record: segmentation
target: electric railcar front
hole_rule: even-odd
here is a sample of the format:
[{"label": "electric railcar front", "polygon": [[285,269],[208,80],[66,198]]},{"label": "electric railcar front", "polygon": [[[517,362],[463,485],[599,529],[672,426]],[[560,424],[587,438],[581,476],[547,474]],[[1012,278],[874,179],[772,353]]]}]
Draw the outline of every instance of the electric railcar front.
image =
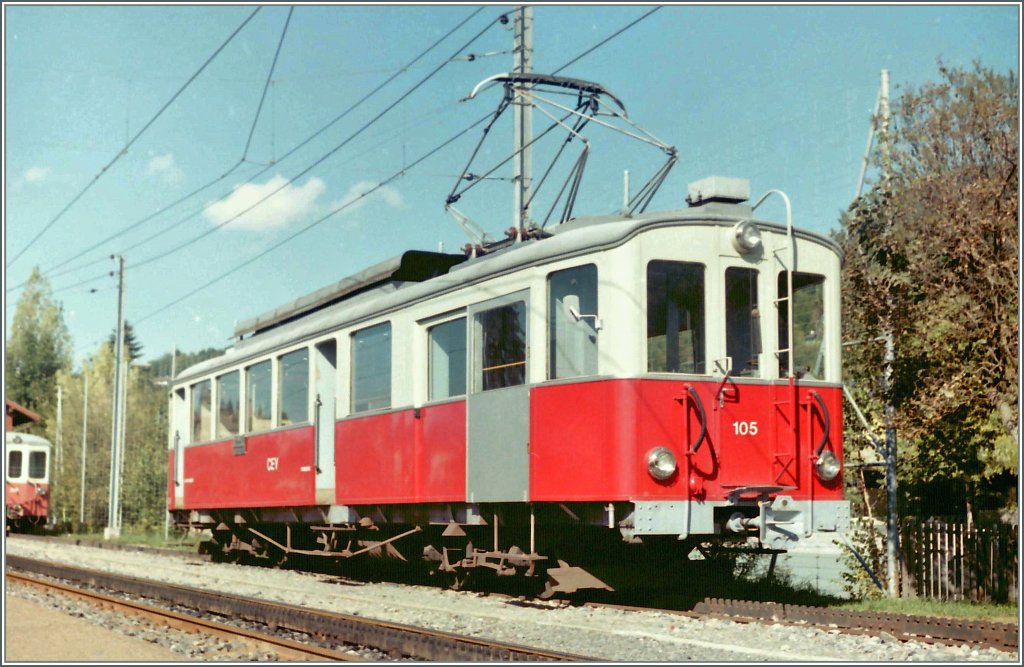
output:
[{"label": "electric railcar front", "polygon": [[[168,502],[177,522],[215,529],[215,550],[350,556],[375,551],[434,559],[442,569],[556,565],[556,536],[566,524],[614,535],[620,544],[749,536],[764,547],[785,548],[816,531],[843,530],[849,518],[841,480],[842,443],[838,249],[825,238],[754,218],[740,179],[709,179],[691,187],[690,208],[628,217],[580,218],[559,226],[546,238],[517,241],[494,253],[468,258],[412,251],[242,325],[232,351],[182,372],[171,393]],[[588,584],[581,574],[561,590]]]},{"label": "electric railcar front", "polygon": [[49,515],[50,471],[51,443],[44,438],[26,433],[9,432],[5,434],[5,495],[6,529],[18,532],[46,523]]}]

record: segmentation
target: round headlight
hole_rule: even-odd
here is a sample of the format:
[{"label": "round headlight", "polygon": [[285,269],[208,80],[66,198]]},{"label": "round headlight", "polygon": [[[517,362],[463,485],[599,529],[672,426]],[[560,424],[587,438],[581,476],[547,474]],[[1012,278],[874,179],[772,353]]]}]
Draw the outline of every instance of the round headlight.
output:
[{"label": "round headlight", "polygon": [[841,470],[841,466],[837,457],[831,451],[825,450],[819,457],[815,465],[817,473],[820,479],[827,482],[835,479]]},{"label": "round headlight", "polygon": [[732,241],[735,248],[740,254],[748,254],[754,252],[760,248],[762,244],[760,231],[754,222],[748,220],[737,223],[733,229],[733,237]]},{"label": "round headlight", "polygon": [[669,449],[662,447],[653,448],[648,454],[647,459],[649,474],[654,478],[658,480],[665,480],[672,476],[675,472],[677,468],[676,456]]}]

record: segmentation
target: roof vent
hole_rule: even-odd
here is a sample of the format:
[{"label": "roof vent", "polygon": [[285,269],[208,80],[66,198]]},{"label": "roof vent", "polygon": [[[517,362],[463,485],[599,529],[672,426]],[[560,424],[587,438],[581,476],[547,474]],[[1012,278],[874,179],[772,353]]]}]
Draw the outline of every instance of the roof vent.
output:
[{"label": "roof vent", "polygon": [[750,184],[748,179],[716,176],[712,176],[693,182],[688,185],[687,203],[692,207],[696,207],[712,202],[720,202],[732,204],[737,204],[748,200],[750,195]]}]

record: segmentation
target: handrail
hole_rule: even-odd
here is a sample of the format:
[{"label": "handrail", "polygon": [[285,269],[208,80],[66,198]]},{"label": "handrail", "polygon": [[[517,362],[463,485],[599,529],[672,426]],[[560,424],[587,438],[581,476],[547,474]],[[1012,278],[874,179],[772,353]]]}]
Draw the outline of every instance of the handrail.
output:
[{"label": "handrail", "polygon": [[175,486],[180,486],[181,482],[178,474],[179,458],[179,453],[180,431],[175,430],[173,445],[173,454],[174,458],[173,465],[173,477]]},{"label": "handrail", "polygon": [[824,424],[823,432],[821,440],[816,447],[815,453],[815,457],[820,457],[829,436],[830,428],[830,415],[826,406],[819,393],[812,389],[809,394],[815,401],[820,409],[823,418]]},{"label": "handrail", "polygon": [[692,396],[697,407],[701,422],[700,433],[695,443],[688,448],[688,455],[696,454],[700,446],[705,440],[707,431],[706,414],[701,400],[693,385],[686,384],[686,388],[689,395]]},{"label": "handrail", "polygon": [[321,473],[320,460],[320,420],[320,409],[323,404],[319,392],[314,403],[314,466],[317,473]]}]

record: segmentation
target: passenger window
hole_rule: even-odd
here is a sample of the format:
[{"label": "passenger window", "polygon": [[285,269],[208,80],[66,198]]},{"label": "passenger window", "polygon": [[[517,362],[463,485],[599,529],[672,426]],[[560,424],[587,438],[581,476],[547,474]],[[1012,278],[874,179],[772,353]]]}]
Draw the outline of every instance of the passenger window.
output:
[{"label": "passenger window", "polygon": [[249,367],[246,372],[246,385],[247,407],[246,432],[252,432],[264,431],[272,428],[271,387],[271,362],[268,360]]},{"label": "passenger window", "polygon": [[483,391],[521,385],[526,382],[526,313],[525,302],[519,301],[508,305],[481,312],[476,317],[479,328],[478,347],[481,372],[477,389]]},{"label": "passenger window", "polygon": [[352,412],[360,412],[390,407],[391,389],[391,323],[383,323],[352,334],[352,385],[351,408]]},{"label": "passenger window", "polygon": [[759,355],[761,351],[761,328],[757,284],[758,272],[752,269],[731,267],[725,271],[726,311],[726,353],[732,360],[732,374],[736,376],[759,376]]},{"label": "passenger window", "polygon": [[240,374],[237,370],[217,378],[218,414],[215,437],[219,439],[237,435],[239,431],[240,389]]},{"label": "passenger window", "polygon": [[[824,306],[824,276],[794,272],[792,276],[793,288],[793,360],[794,372],[812,379],[823,379],[825,371],[824,348],[825,333]],[[780,299],[779,318],[779,376],[784,377],[789,375],[789,352],[785,351],[790,347],[788,339],[788,309],[785,301],[780,301],[788,295],[788,286],[785,272],[781,272],[778,277],[778,294]]]},{"label": "passenger window", "polygon": [[466,391],[466,318],[460,318],[455,320],[434,326],[428,330],[429,346],[429,400],[435,400],[464,395]]},{"label": "passenger window", "polygon": [[29,478],[34,479],[41,480],[46,478],[46,452],[38,451],[29,453]]},{"label": "passenger window", "polygon": [[549,378],[554,379],[597,374],[597,267],[591,264],[551,273],[548,278],[549,306]]},{"label": "passenger window", "polygon": [[279,426],[283,426],[308,421],[309,383],[309,358],[308,349],[304,348],[281,356],[279,371]]},{"label": "passenger window", "polygon": [[212,396],[210,380],[206,380],[192,385],[192,437],[191,442],[202,442],[211,439],[212,416],[211,411]]},{"label": "passenger window", "polygon": [[9,454],[6,475],[7,478],[12,479],[20,478],[22,474],[22,466],[23,456],[21,451],[11,451]]},{"label": "passenger window", "polygon": [[705,268],[702,264],[664,261],[651,261],[647,270],[647,351],[649,372],[687,373],[706,374],[705,350],[704,277]]}]

